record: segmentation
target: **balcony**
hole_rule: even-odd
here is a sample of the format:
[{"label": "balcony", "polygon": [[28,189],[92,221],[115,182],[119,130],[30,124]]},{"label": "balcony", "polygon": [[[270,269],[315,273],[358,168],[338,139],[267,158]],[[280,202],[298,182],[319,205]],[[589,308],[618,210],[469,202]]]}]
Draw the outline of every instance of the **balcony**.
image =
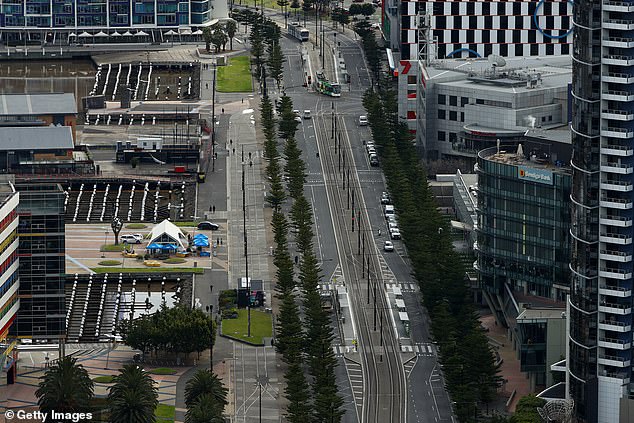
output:
[{"label": "balcony", "polygon": [[[630,279],[632,276],[632,271],[628,269],[624,269],[613,267],[604,267],[599,269],[599,276],[602,277],[623,280]],[[619,289],[618,287],[614,289]]]},{"label": "balcony", "polygon": [[603,207],[617,209],[627,210],[632,209],[632,199],[627,199],[612,197],[604,197],[600,199],[600,206]]},{"label": "balcony", "polygon": [[600,187],[602,190],[606,190],[620,192],[629,192],[633,190],[633,185],[631,182],[627,181],[607,180],[609,181],[603,181],[600,183]]},{"label": "balcony", "polygon": [[[616,367],[630,367],[630,360],[622,357],[607,355],[599,355],[598,359],[598,363],[604,365]],[[608,372],[604,375],[609,377]]]},{"label": "balcony", "polygon": [[634,65],[634,56],[614,55],[604,55],[603,58],[602,63],[607,65],[630,66]]},{"label": "balcony", "polygon": [[634,20],[610,19],[604,19],[602,27],[606,29],[627,30],[634,30]]},{"label": "balcony", "polygon": [[627,2],[621,1],[611,1],[605,0],[607,1],[603,1],[603,8],[602,6],[603,11],[623,12],[627,13],[628,12],[634,12],[634,3]]},{"label": "balcony", "polygon": [[602,172],[606,172],[618,174],[632,174],[634,170],[632,164],[623,164],[616,162],[606,162],[601,164],[600,169]]},{"label": "balcony", "polygon": [[610,127],[605,128],[601,129],[601,135],[606,137],[610,137],[624,139],[631,139],[634,135],[634,131],[628,128]]},{"label": "balcony", "polygon": [[612,100],[616,101],[627,102],[634,101],[634,93],[626,91],[607,90],[603,92],[603,96],[602,96],[604,100]]},{"label": "balcony", "polygon": [[632,261],[632,255],[629,253],[613,250],[601,250],[598,257],[602,260],[607,260],[616,262],[620,262],[624,263]]},{"label": "balcony", "polygon": [[610,143],[609,141],[601,146],[601,153],[604,154],[623,157],[628,157],[634,155],[634,147],[627,145],[622,145],[614,143]]},{"label": "balcony", "polygon": [[598,376],[599,380],[601,380],[601,378],[605,378],[618,379],[620,384],[625,385],[629,384],[630,382],[629,372],[619,372],[611,370],[605,369],[603,369],[601,374]]},{"label": "balcony", "polygon": [[602,337],[599,340],[598,344],[600,347],[621,350],[629,349],[631,345],[631,342],[624,341],[619,339]]},{"label": "balcony", "polygon": [[599,311],[604,313],[608,313],[622,315],[630,315],[632,310],[630,305],[614,303],[601,302],[599,306]]},{"label": "balcony", "polygon": [[631,236],[617,233],[605,233],[599,235],[600,242],[604,242],[613,244],[624,245],[629,245],[633,242]]},{"label": "balcony", "polygon": [[606,225],[620,227],[632,227],[632,219],[628,217],[625,217],[617,215],[606,215],[604,216],[600,216],[599,221],[600,225]]},{"label": "balcony", "polygon": [[608,47],[626,48],[630,48],[634,47],[634,39],[629,38],[615,37],[610,37],[606,38],[603,38],[603,46]]},{"label": "balcony", "polygon": [[634,113],[632,112],[622,110],[612,109],[606,109],[602,111],[601,117],[604,119],[609,119],[623,121],[630,121],[634,120]]},{"label": "balcony", "polygon": [[616,332],[629,333],[631,330],[631,325],[626,323],[615,320],[603,320],[599,322],[599,330],[607,330]]},{"label": "balcony", "polygon": [[[631,296],[632,292],[630,289],[616,285],[601,284],[599,288],[599,293],[602,295],[606,295],[623,298]],[[599,275],[603,276],[601,270]],[[611,276],[606,276],[609,277]]]}]

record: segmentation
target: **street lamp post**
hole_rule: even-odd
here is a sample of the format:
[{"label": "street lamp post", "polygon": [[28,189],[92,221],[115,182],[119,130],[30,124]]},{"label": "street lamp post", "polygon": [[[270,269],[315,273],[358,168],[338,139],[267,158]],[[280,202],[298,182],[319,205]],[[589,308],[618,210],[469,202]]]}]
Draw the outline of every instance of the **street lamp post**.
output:
[{"label": "street lamp post", "polygon": [[212,67],[213,67],[212,93],[212,117],[211,140],[211,144],[212,168],[212,172],[215,172],[215,102],[216,84],[217,64],[218,63],[214,62]]}]

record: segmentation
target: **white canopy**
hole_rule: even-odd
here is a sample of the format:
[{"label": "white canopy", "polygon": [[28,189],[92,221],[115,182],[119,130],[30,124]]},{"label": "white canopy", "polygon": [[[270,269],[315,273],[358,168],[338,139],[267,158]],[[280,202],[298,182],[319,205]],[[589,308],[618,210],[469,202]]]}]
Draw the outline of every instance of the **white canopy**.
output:
[{"label": "white canopy", "polygon": [[170,243],[175,244],[183,250],[187,248],[187,238],[177,226],[166,219],[155,226],[150,233],[150,240],[149,244],[155,243],[164,244]]},{"label": "white canopy", "polygon": [[115,37],[119,37],[122,35],[118,32],[116,31],[112,33],[111,36]]},{"label": "white canopy", "polygon": [[142,31],[138,31],[135,35],[136,36],[148,36],[148,33],[145,32],[141,30]]},{"label": "white canopy", "polygon": [[85,31],[81,33],[77,36],[80,37],[86,38],[88,37],[92,37],[93,35]]},{"label": "white canopy", "polygon": [[173,36],[171,35],[175,35],[178,33],[176,32],[175,31],[170,29],[170,30],[164,33],[164,35]]},{"label": "white canopy", "polygon": [[203,33],[203,31],[199,29],[199,30],[194,31],[192,34],[195,35],[202,35]]},{"label": "white canopy", "polygon": [[70,33],[68,37],[70,38],[71,37],[76,37],[76,34],[74,33]]},{"label": "white canopy", "polygon": [[129,31],[125,31],[127,32],[123,33],[123,36],[130,36],[134,35]]},{"label": "white canopy", "polygon": [[185,29],[181,31],[181,34],[184,35],[192,35],[192,31],[189,29]]}]

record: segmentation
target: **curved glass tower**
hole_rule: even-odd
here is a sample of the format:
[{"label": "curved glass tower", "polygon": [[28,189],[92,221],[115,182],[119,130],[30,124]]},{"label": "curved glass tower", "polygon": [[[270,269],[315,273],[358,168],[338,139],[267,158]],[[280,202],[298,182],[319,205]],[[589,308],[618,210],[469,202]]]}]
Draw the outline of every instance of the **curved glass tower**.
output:
[{"label": "curved glass tower", "polygon": [[568,367],[568,389],[571,398],[575,400],[575,413],[580,422],[619,422],[619,403],[630,394],[632,330],[632,227],[634,152],[634,1],[576,0],[574,5],[572,138],[573,146],[573,183],[571,197],[571,270],[570,321]]}]

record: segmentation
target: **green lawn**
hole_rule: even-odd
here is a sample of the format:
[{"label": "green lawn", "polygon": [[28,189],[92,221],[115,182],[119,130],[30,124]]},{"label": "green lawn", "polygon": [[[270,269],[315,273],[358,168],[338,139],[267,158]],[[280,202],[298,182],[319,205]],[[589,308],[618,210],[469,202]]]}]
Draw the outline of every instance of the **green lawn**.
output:
[{"label": "green lawn", "polygon": [[129,229],[143,229],[147,228],[147,225],[140,223],[133,223],[126,225],[126,228]]},{"label": "green lawn", "polygon": [[192,221],[179,221],[175,222],[172,222],[175,226],[180,227],[196,227],[197,225],[197,223]]},{"label": "green lawn", "polygon": [[102,245],[100,249],[101,252],[119,252],[124,251],[124,249],[129,246],[127,244],[119,243],[118,245],[110,244]]},{"label": "green lawn", "polygon": [[[182,267],[178,268],[174,267],[144,267],[142,268],[117,268],[115,273],[173,273],[177,272],[188,273],[193,273],[200,274],[204,273],[204,268],[194,268]],[[107,273],[113,273],[115,269],[107,267],[96,267],[90,269],[98,274]]]},{"label": "green lawn", "polygon": [[155,410],[155,415],[158,421],[164,422],[165,421],[169,421],[173,422],[175,418],[175,406],[172,406],[163,404],[159,404]]},{"label": "green lawn", "polygon": [[114,376],[110,375],[105,375],[107,376],[100,376],[93,378],[93,381],[99,383],[113,383]]},{"label": "green lawn", "polygon": [[163,368],[157,368],[149,371],[150,374],[161,375],[172,375],[176,373],[176,370],[169,368],[161,367]]},{"label": "green lawn", "polygon": [[104,260],[97,263],[101,266],[116,266],[121,264],[121,261],[115,260]]},{"label": "green lawn", "polygon": [[271,314],[254,310],[251,311],[251,337],[247,337],[247,309],[239,309],[237,319],[222,319],[222,331],[223,335],[255,344],[263,344],[263,338],[272,336],[272,325]]},{"label": "green lawn", "polygon": [[239,56],[237,57],[228,57],[229,64],[226,66],[218,67],[217,84],[216,88],[218,92],[252,92],[252,80],[250,70],[250,58],[247,56]]}]

